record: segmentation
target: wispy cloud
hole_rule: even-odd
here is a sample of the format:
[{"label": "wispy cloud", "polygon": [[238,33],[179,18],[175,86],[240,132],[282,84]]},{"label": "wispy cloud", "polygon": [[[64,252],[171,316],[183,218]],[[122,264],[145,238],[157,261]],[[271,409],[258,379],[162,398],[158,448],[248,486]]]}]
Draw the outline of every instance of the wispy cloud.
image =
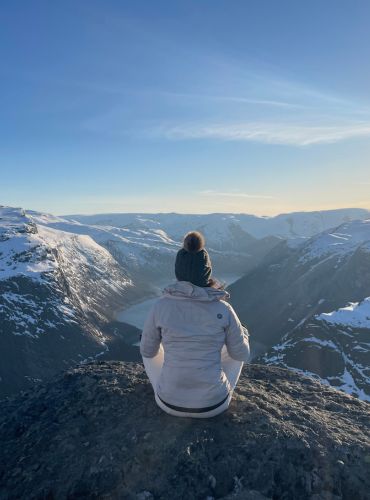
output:
[{"label": "wispy cloud", "polygon": [[204,190],[197,193],[197,194],[205,196],[211,196],[232,197],[242,198],[255,199],[276,199],[276,197],[267,195],[253,194],[246,193],[242,192],[230,191],[232,192],[227,192],[211,190]]},{"label": "wispy cloud", "polygon": [[358,123],[351,123],[344,125],[307,125],[299,123],[287,123],[281,122],[265,123],[255,122],[253,123],[229,123],[189,124],[161,126],[156,128],[151,131],[153,135],[175,140],[200,139],[213,139],[229,141],[249,141],[273,144],[304,146],[323,143],[333,143],[353,138],[370,137],[370,122]]},{"label": "wispy cloud", "polygon": [[245,141],[296,146],[305,146],[330,143],[370,136],[370,103],[355,97],[338,95],[334,89],[322,89],[305,81],[296,81],[279,74],[279,67],[263,68],[238,61],[223,60],[198,51],[191,54],[190,61],[185,57],[181,81],[168,79],[165,86],[152,85],[144,80],[134,87],[122,81],[78,81],[65,83],[92,94],[92,100],[100,93],[98,102],[106,103],[106,108],[87,116],[81,120],[80,125],[84,130],[112,135],[131,135],[174,140],[207,139],[230,141]]},{"label": "wispy cloud", "polygon": [[100,93],[121,96],[133,96],[153,98],[165,98],[174,100],[193,101],[209,101],[231,103],[247,104],[276,107],[289,108],[296,109],[306,107],[300,104],[288,102],[287,100],[270,99],[261,97],[257,98],[234,95],[236,96],[228,95],[203,93],[183,92],[178,92],[164,89],[140,88],[131,88],[121,84],[104,83],[84,81],[77,81],[69,82],[65,81],[64,84],[80,88],[87,91],[91,91]]},{"label": "wispy cloud", "polygon": [[295,109],[304,107],[302,105],[282,100],[275,100],[264,98],[255,98],[239,96],[205,94],[187,93],[183,93],[167,91],[157,91],[156,94],[171,98],[177,98],[189,100],[203,100],[219,102],[231,103],[248,104],[266,106],[286,108],[291,108]]}]

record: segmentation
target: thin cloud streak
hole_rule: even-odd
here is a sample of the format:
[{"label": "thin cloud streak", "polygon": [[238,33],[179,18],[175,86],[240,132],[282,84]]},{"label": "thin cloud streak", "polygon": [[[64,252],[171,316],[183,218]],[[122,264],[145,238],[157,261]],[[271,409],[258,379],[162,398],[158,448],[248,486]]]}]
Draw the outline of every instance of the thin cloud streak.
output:
[{"label": "thin cloud streak", "polygon": [[201,94],[187,93],[182,93],[167,91],[157,91],[156,93],[160,95],[177,98],[191,99],[195,99],[217,101],[234,102],[239,103],[259,105],[276,107],[293,108],[295,109],[300,108],[306,107],[300,104],[290,103],[286,101],[254,98],[249,98],[240,96],[216,95]]},{"label": "thin cloud streak", "polygon": [[197,100],[202,100],[226,102],[233,102],[237,103],[276,107],[298,109],[304,109],[308,107],[298,103],[292,103],[287,101],[262,98],[251,98],[242,96],[238,96],[205,94],[206,93],[179,92],[168,90],[163,90],[147,88],[131,88],[123,85],[84,81],[58,81],[65,85],[77,87],[89,91],[108,94],[125,96],[132,95],[154,97],[162,97],[172,99]]},{"label": "thin cloud streak", "polygon": [[232,197],[236,197],[254,199],[276,199],[276,197],[267,195],[258,195],[239,192],[221,192],[213,190],[203,190],[205,191],[201,191],[197,194],[205,196],[215,196]]},{"label": "thin cloud streak", "polygon": [[345,125],[324,125],[316,126],[288,123],[258,123],[204,124],[205,125],[191,124],[168,126],[161,126],[151,131],[153,135],[172,140],[209,139],[231,141],[248,141],[272,144],[299,146],[307,146],[317,144],[334,143],[349,139],[356,138],[370,137],[370,123],[357,123]]}]

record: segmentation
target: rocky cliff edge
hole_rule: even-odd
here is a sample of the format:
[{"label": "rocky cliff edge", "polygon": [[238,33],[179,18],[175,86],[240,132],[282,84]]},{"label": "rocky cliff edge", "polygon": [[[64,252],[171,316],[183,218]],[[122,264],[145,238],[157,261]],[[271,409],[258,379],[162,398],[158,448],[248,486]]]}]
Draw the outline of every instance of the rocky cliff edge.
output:
[{"label": "rocky cliff edge", "polygon": [[116,362],[96,362],[72,369],[53,381],[28,393],[3,401],[0,419],[0,499],[72,499],[76,498],[145,500],[158,499],[221,499],[298,499],[302,500],[339,499],[370,499],[370,405],[345,394],[284,369],[258,365],[249,365],[245,367],[229,410],[220,416],[208,420],[180,419],[166,415],[155,404],[152,390],[141,364]]}]

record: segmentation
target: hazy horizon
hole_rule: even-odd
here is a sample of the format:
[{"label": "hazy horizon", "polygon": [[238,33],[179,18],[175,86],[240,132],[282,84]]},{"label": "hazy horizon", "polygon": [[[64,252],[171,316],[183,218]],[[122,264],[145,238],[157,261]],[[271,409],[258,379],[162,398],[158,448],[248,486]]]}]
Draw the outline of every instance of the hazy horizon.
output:
[{"label": "hazy horizon", "polygon": [[261,214],[250,212],[228,212],[224,211],[204,212],[193,212],[169,211],[115,211],[109,212],[105,211],[99,212],[89,212],[83,213],[74,212],[54,213],[50,211],[36,210],[34,208],[14,207],[15,208],[21,208],[25,210],[38,212],[53,215],[58,217],[83,216],[106,215],[131,214],[146,215],[166,215],[170,214],[187,215],[210,215],[214,214],[237,215],[247,215],[259,217],[275,217],[280,215],[284,215],[298,213],[326,212],[344,210],[368,210],[370,213],[370,209],[365,207],[348,206],[346,207],[334,208],[318,210],[296,210],[288,212],[280,212],[268,215],[269,214]]}]

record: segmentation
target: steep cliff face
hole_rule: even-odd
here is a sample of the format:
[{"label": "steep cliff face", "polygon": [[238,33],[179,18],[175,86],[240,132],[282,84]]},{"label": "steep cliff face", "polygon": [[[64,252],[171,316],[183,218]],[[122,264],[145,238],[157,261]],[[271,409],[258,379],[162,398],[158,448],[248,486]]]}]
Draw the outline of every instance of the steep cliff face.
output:
[{"label": "steep cliff face", "polygon": [[31,386],[40,379],[45,380],[58,372],[87,358],[99,355],[107,350],[105,333],[103,329],[115,307],[124,303],[131,282],[107,250],[100,246],[88,236],[74,234],[40,226],[24,210],[0,207],[0,397]]},{"label": "steep cliff face", "polygon": [[132,363],[100,362],[77,367],[50,383],[22,396],[3,402],[0,418],[0,500],[45,498],[54,499],[77,498],[116,499],[300,499],[304,500],[337,499],[359,500],[369,498],[370,484],[370,406],[366,403],[290,371],[274,367],[255,365],[245,367],[229,411],[215,418],[207,420],[179,419],[164,414],[155,404],[151,387],[141,365]]}]

